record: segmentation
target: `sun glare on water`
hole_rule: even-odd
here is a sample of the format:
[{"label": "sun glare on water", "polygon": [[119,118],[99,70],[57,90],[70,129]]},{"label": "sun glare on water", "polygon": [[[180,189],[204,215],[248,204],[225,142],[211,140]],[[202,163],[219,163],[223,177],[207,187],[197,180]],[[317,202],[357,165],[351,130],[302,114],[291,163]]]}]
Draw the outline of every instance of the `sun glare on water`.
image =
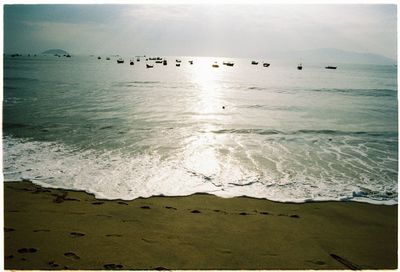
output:
[{"label": "sun glare on water", "polygon": [[[185,162],[186,168],[198,174],[207,180],[215,179],[220,173],[222,164],[221,159],[218,155],[217,149],[220,143],[215,134],[209,132],[219,129],[215,122],[220,119],[223,111],[223,98],[221,82],[225,75],[222,65],[222,61],[215,58],[203,58],[196,59],[194,65],[188,69],[187,75],[195,86],[196,92],[191,111],[193,111],[193,116],[200,124],[202,133],[197,133],[192,136],[188,142],[186,148],[186,158]],[[215,61],[219,64],[218,68],[212,67]]]}]

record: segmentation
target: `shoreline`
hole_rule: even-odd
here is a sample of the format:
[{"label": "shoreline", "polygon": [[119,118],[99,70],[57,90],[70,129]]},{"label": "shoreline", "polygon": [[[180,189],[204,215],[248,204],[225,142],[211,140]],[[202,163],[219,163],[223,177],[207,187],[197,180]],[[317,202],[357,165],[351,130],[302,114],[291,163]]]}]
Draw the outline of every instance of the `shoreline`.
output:
[{"label": "shoreline", "polygon": [[248,197],[223,198],[204,193],[187,196],[156,196],[131,200],[112,200],[96,199],[93,195],[81,191],[45,188],[27,181],[4,182],[4,207],[5,269],[152,269],[263,269],[397,269],[397,205],[380,205],[358,202],[339,202],[333,201],[297,203],[284,203]]},{"label": "shoreline", "polygon": [[143,197],[141,196],[133,199],[113,198],[108,198],[96,197],[96,193],[89,192],[83,189],[70,189],[57,187],[53,187],[48,184],[44,185],[39,182],[35,182],[34,180],[26,179],[21,180],[6,180],[2,181],[5,183],[24,182],[31,183],[35,185],[46,189],[59,190],[70,192],[81,192],[93,196],[95,199],[107,201],[131,201],[149,199],[157,197],[176,198],[182,198],[194,196],[199,195],[214,196],[218,198],[226,199],[239,198],[246,198],[256,200],[263,200],[275,203],[286,204],[297,204],[299,205],[313,203],[361,203],[382,206],[396,206],[399,204],[397,202],[389,200],[383,201],[367,199],[362,201],[346,198],[335,200],[334,199],[324,200],[319,199],[317,200],[312,200],[312,199],[301,201],[282,201],[274,200],[263,197],[257,197],[246,195],[224,196],[219,195],[206,192],[198,192],[186,195],[166,195],[160,194],[156,195],[152,195],[148,197]]}]

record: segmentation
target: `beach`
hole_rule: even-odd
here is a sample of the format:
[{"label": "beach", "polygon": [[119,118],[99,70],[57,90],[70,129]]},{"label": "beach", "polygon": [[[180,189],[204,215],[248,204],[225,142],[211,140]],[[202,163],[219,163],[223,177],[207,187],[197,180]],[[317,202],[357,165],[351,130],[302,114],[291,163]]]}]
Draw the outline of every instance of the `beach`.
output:
[{"label": "beach", "polygon": [[28,181],[4,183],[4,205],[5,269],[125,269],[177,270],[186,269],[255,269],[259,270],[284,269],[397,269],[397,205],[374,205],[365,203],[345,202],[281,203],[246,197],[224,198],[206,194],[198,194],[182,197],[167,197],[157,196],[126,201],[120,200],[102,200],[84,192],[39,187]]}]

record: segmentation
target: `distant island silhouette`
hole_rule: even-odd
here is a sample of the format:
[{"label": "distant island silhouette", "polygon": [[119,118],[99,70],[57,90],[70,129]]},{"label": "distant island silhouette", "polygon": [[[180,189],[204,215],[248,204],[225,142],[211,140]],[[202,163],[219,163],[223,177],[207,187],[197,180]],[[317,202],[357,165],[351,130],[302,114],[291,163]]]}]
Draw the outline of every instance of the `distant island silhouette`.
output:
[{"label": "distant island silhouette", "polygon": [[50,49],[48,50],[47,50],[41,53],[42,54],[57,54],[62,55],[66,54],[64,55],[70,54],[66,51],[61,49]]}]

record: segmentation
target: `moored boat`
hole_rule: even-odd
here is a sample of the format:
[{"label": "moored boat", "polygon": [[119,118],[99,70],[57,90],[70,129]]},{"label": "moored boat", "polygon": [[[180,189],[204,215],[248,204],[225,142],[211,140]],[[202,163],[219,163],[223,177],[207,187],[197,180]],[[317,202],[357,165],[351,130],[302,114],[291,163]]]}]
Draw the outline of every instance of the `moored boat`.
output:
[{"label": "moored boat", "polygon": [[153,68],[153,65],[146,64],[146,68]]},{"label": "moored boat", "polygon": [[124,60],[122,58],[118,58],[120,59],[117,59],[117,63],[120,64],[124,63]]},{"label": "moored boat", "polygon": [[263,67],[269,67],[271,65],[268,63],[263,63]]},{"label": "moored boat", "polygon": [[254,65],[258,65],[258,62],[256,61],[252,61],[251,64]]},{"label": "moored boat", "polygon": [[337,69],[337,66],[326,66],[325,69]]},{"label": "moored boat", "polygon": [[298,70],[302,70],[303,68],[302,64],[300,63],[297,67]]}]

